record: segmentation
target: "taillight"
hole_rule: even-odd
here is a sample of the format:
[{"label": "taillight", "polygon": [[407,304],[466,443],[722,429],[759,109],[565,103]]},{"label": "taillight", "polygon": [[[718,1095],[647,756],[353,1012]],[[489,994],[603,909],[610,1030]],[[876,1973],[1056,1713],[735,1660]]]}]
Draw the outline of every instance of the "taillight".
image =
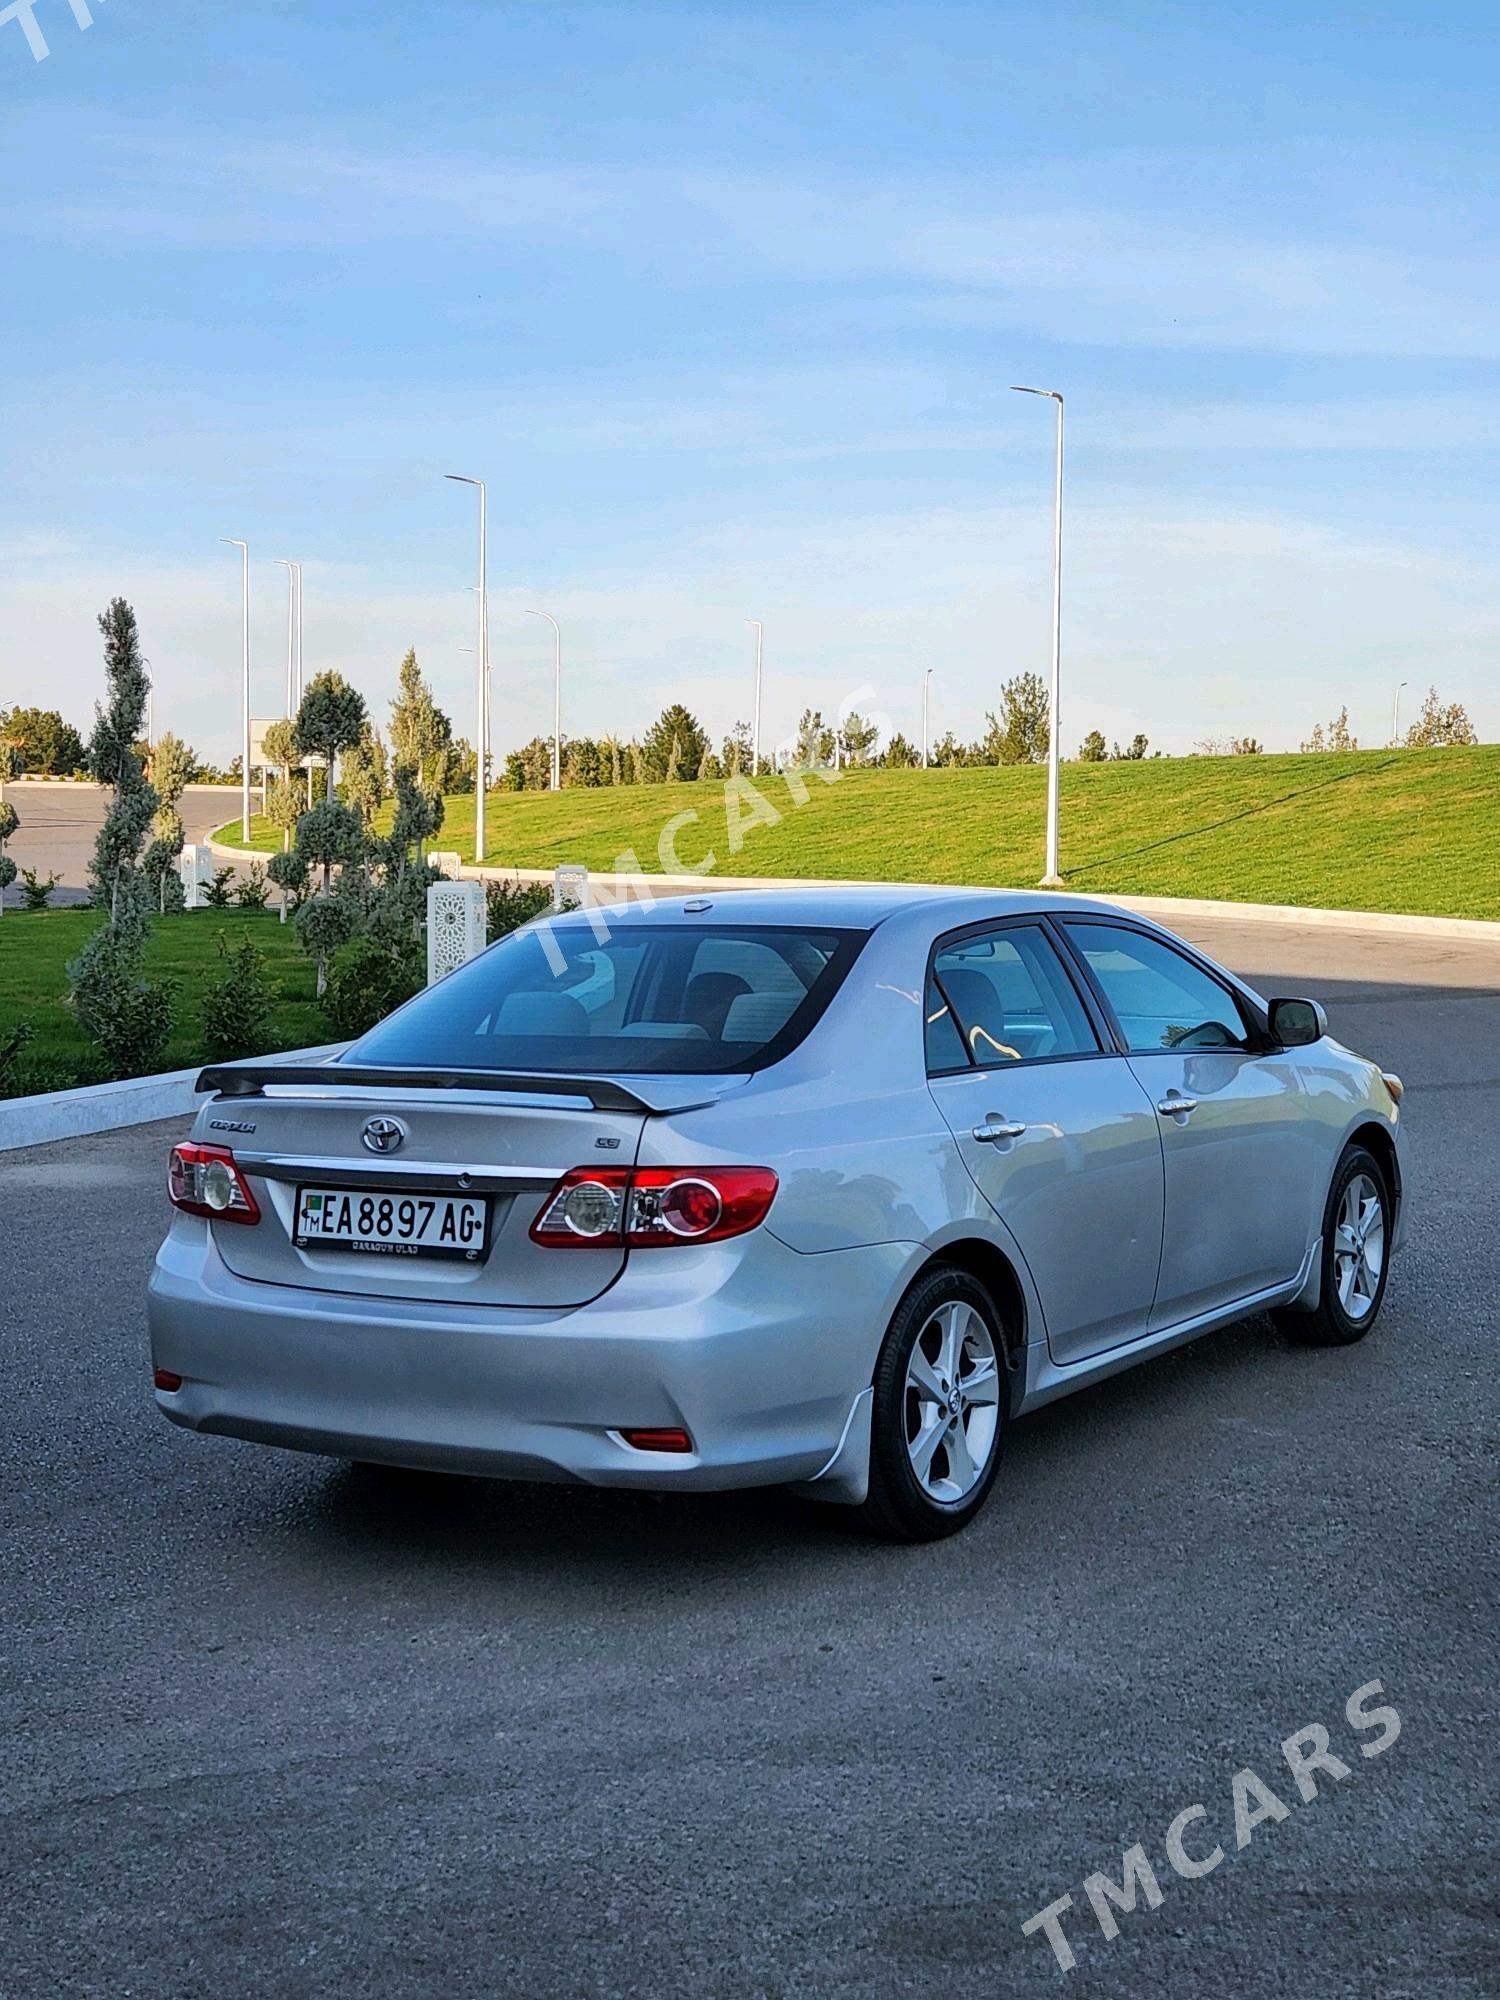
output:
[{"label": "taillight", "polygon": [[646,1247],[722,1240],[751,1230],[765,1218],[778,1187],[777,1174],[766,1168],[713,1166],[662,1168],[576,1168],[562,1178],[544,1204],[529,1234],[542,1247]]},{"label": "taillight", "polygon": [[185,1212],[223,1221],[257,1224],[262,1216],[249,1185],[229,1148],[189,1141],[174,1148],[169,1159],[168,1192],[172,1205]]}]

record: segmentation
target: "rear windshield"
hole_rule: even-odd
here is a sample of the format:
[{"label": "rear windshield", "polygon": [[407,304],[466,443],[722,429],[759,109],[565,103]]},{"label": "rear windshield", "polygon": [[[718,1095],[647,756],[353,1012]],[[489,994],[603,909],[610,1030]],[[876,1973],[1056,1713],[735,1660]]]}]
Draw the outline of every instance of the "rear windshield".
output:
[{"label": "rear windshield", "polygon": [[867,933],[828,929],[630,924],[600,939],[588,923],[574,921],[519,930],[409,1003],[355,1044],[346,1060],[366,1065],[560,1072],[574,1074],[735,1072],[778,1061],[809,1032],[856,956]]}]

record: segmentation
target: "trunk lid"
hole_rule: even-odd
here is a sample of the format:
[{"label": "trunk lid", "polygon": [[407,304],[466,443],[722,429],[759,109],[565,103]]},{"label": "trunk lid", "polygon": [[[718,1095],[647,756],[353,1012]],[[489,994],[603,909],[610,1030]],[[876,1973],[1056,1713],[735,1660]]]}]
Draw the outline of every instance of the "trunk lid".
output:
[{"label": "trunk lid", "polygon": [[[617,1086],[589,1091],[588,1084],[559,1078],[555,1093],[541,1094],[532,1078],[513,1094],[487,1083],[470,1089],[450,1078],[442,1086],[326,1080],[248,1084],[249,1068],[212,1077],[231,1093],[216,1098],[201,1111],[194,1136],[231,1147],[262,1211],[259,1226],[213,1221],[214,1242],[230,1271],[246,1279],[312,1290],[472,1305],[570,1308],[595,1298],[618,1277],[626,1253],[616,1248],[543,1249],[527,1233],[549,1192],[566,1171],[577,1166],[630,1166],[635,1160],[649,1106]],[[488,1238],[475,1258],[383,1254],[295,1240],[294,1220],[301,1187],[392,1197],[453,1196],[488,1202]],[[373,1151],[363,1135],[370,1120],[398,1128],[399,1138],[384,1131],[385,1151]]]}]

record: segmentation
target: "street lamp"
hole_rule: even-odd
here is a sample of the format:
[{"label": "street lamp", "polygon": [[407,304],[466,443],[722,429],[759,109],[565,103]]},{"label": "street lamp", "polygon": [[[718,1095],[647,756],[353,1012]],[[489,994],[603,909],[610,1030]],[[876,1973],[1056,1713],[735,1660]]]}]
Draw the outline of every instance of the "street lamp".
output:
[{"label": "street lamp", "polygon": [[489,665],[487,603],[487,498],[484,481],[469,476],[448,474],[444,477],[457,483],[467,484],[477,489],[479,504],[477,686],[475,821],[475,862],[482,863],[485,857],[486,763],[488,712],[487,692]]},{"label": "street lamp", "polygon": [[290,720],[295,712],[294,705],[296,682],[296,661],[298,564],[288,559],[274,559],[275,565],[285,567],[288,572],[288,610],[286,678],[284,702],[284,715]]},{"label": "street lamp", "polygon": [[1059,871],[1058,841],[1060,749],[1060,646],[1064,419],[1064,398],[1059,392],[1012,384],[1014,391],[1048,398],[1056,403],[1056,454],[1054,531],[1052,650],[1049,726],[1046,853],[1046,870],[1040,886],[1055,888],[1065,886]]},{"label": "street lamp", "polygon": [[296,633],[292,712],[294,716],[300,709],[304,688],[303,610],[304,605],[303,584],[303,564],[299,560],[292,565],[295,574],[295,621]]},{"label": "street lamp", "polygon": [[763,623],[757,619],[750,619],[746,621],[755,630],[755,665],[752,740],[752,775],[759,775],[760,763],[761,709],[763,662]]},{"label": "street lamp", "polygon": [[241,751],[242,835],[246,847],[250,844],[251,829],[249,764],[250,760],[250,612],[248,544],[234,538],[220,538],[221,544],[239,547],[242,558],[242,747]]},{"label": "street lamp", "polygon": [[1393,704],[1392,735],[1392,747],[1399,747],[1399,709],[1401,692],[1408,683],[1405,679],[1397,684],[1394,695]]},{"label": "street lamp", "polygon": [[560,769],[560,695],[561,649],[560,627],[555,617],[545,611],[531,610],[526,613],[544,619],[552,626],[554,637],[554,723],[551,768],[551,790],[556,791],[561,789]]},{"label": "street lamp", "polygon": [[921,767],[926,770],[929,765],[929,690],[933,670],[930,666],[924,673],[922,689],[922,750]]}]

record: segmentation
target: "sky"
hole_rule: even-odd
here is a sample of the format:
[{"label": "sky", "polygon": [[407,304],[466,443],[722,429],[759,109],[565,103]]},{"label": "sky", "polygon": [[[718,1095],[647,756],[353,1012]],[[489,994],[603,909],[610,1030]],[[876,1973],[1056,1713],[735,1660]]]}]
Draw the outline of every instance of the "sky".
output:
[{"label": "sky", "polygon": [[1049,664],[1052,408],[1008,386],[1035,382],[1067,396],[1062,739],[1070,751],[1090,728],[1175,751],[1231,734],[1290,749],[1344,705],[1362,743],[1386,741],[1397,682],[1409,716],[1428,683],[1467,705],[1483,738],[1500,738],[1495,476],[1500,472],[1499,17],[1489,5],[912,5],[392,5],[389,0],[90,0],[82,29],[66,0],[34,0],[43,61],[13,18],[0,29],[0,701],[58,706],[85,730],[102,681],[96,614],[115,593],[135,604],[157,687],[157,720],[222,762],[239,744],[238,535],[252,547],[254,712],[281,710],[288,556],[304,563],[307,670],[340,669],[383,715],[411,644],[461,733],[473,735],[475,503],[445,472],[487,480],[495,740],[501,750],[550,727],[550,610],[564,632],[564,731],[635,733],[679,697],[717,734],[751,711],[752,617],[764,620],[766,740],[789,733],[804,706],[857,706],[914,736],[928,667],[933,734],[977,735],[1007,676]]}]

